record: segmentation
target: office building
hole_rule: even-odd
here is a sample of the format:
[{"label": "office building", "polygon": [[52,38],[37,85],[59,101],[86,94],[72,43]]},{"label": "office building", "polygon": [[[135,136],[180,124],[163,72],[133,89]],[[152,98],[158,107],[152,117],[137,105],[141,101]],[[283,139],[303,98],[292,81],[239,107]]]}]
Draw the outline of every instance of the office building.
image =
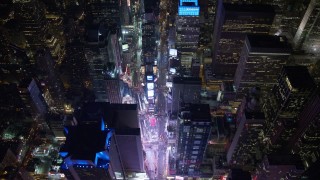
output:
[{"label": "office building", "polygon": [[180,110],[178,118],[178,136],[177,144],[178,142],[177,154],[177,158],[176,165],[177,169],[176,174],[182,176],[197,177],[201,175],[200,170],[200,166],[204,157],[204,153],[207,146],[209,134],[211,130],[211,120],[210,109],[208,104],[185,104]]},{"label": "office building", "polygon": [[86,6],[87,20],[93,23],[94,24],[98,24],[100,23],[104,25],[110,29],[120,29],[120,1],[108,0],[103,0],[105,1],[99,0],[90,0],[86,2]]},{"label": "office building", "polygon": [[174,77],[172,82],[173,84],[171,91],[172,102],[171,107],[171,112],[172,114],[176,114],[178,113],[180,108],[181,108],[181,104],[186,103],[196,103],[200,102],[201,83],[201,79],[197,77]]},{"label": "office building", "polygon": [[308,53],[315,54],[319,54],[320,50],[319,41],[320,43],[319,35],[320,35],[318,30],[319,26],[319,18],[320,6],[320,2],[316,0],[310,0],[308,4],[307,8],[301,21],[299,26],[293,39],[293,44],[295,49],[299,50],[303,50]]},{"label": "office building", "polygon": [[0,46],[1,50],[0,55],[2,59],[0,66],[0,75],[1,73],[0,80],[3,82],[12,83],[16,83],[18,84],[21,80],[25,78],[32,77],[33,75],[32,63],[30,59],[27,54],[29,54],[28,53],[20,43],[25,45],[25,41],[24,43],[23,40],[19,43],[13,41],[8,38],[8,36],[18,36],[15,34],[7,34],[2,31],[0,37]]},{"label": "office building", "polygon": [[263,107],[266,114],[266,128],[265,135],[270,138],[270,142],[272,149],[276,151],[280,151],[285,150],[283,146],[289,143],[290,138],[296,133],[298,121],[297,117],[302,110],[304,106],[309,99],[311,95],[314,91],[316,87],[312,77],[310,75],[307,68],[303,66],[284,66],[278,78],[277,83],[272,90],[272,92],[267,98]]},{"label": "office building", "polygon": [[297,129],[293,136],[290,139],[287,145],[287,149],[290,151],[300,155],[304,162],[305,167],[309,169],[313,166],[316,166],[318,160],[319,163],[320,155],[319,147],[320,141],[319,143],[320,135],[319,131],[320,125],[319,127],[320,109],[320,97],[319,90],[316,90],[312,95],[310,99],[304,107],[300,114],[298,116],[297,121]]},{"label": "office building", "polygon": [[142,27],[142,53],[143,63],[146,64],[154,64],[156,60],[157,54],[157,45],[158,45],[156,41],[157,37],[157,33],[156,28],[157,28],[156,15],[153,9],[145,9],[144,11]]},{"label": "office building", "polygon": [[92,87],[95,97],[96,101],[101,102],[107,102],[107,97],[105,85],[106,84],[105,79],[104,73],[103,72],[106,65],[108,61],[108,58],[107,39],[108,32],[106,28],[99,24],[95,25],[91,25],[87,28],[86,37],[85,52],[85,56],[89,65],[89,74],[92,81]]},{"label": "office building", "polygon": [[177,51],[178,49],[178,54],[180,54],[181,66],[187,69],[191,69],[192,58],[196,57],[196,52],[198,48],[198,44],[200,31],[200,20],[199,16],[200,12],[200,8],[198,4],[198,0],[181,0],[179,1],[178,10],[178,14],[175,21],[176,25],[176,44],[175,44]]},{"label": "office building", "polygon": [[263,130],[264,122],[265,118],[263,112],[244,112],[241,119],[231,143],[227,153],[227,161],[231,166],[235,166],[253,170],[255,166],[256,162],[261,161],[262,159],[262,153],[260,149],[261,145],[259,142],[259,135]]},{"label": "office building", "polygon": [[60,74],[64,87],[66,91],[66,97],[68,100],[75,101],[81,97],[82,97],[83,93],[84,93],[83,89],[86,88],[90,88],[91,84],[91,81],[89,75],[89,70],[88,63],[85,56],[85,51],[84,44],[80,42],[75,40],[75,41],[68,43],[67,44],[65,50],[66,48],[66,55],[60,67],[62,73]]},{"label": "office building", "polygon": [[109,57],[108,61],[115,64],[115,68],[118,74],[122,72],[121,63],[122,56],[119,41],[119,35],[117,31],[109,31],[107,38],[107,45],[108,57]]},{"label": "office building", "polygon": [[131,176],[134,177],[134,174],[142,175],[139,173],[144,173],[144,165],[142,145],[141,134],[138,119],[137,104],[111,104],[103,102],[95,102],[93,103],[86,103],[80,110],[76,111],[74,115],[76,123],[72,124],[89,124],[99,122],[103,119],[106,127],[113,129],[113,137],[111,138],[109,154],[110,160],[109,173],[112,178],[123,179],[123,177]]},{"label": "office building", "polygon": [[287,62],[291,52],[291,48],[290,46],[283,37],[267,35],[247,35],[244,46],[242,50],[240,58],[234,79],[234,85],[238,94],[244,93],[245,91],[254,87],[259,87],[262,91],[267,92],[271,91],[272,87],[276,84],[278,75],[283,67]]},{"label": "office building", "polygon": [[36,121],[38,117],[44,117],[48,111],[48,106],[45,101],[45,100],[42,95],[42,91],[39,84],[36,79],[25,79],[24,81],[19,84],[18,88],[20,97],[24,103],[28,113],[32,116]]},{"label": "office building", "polygon": [[223,78],[233,78],[236,70],[242,48],[243,47],[246,34],[268,34],[274,19],[275,13],[273,7],[269,5],[247,4],[232,4],[224,3],[220,0],[217,3],[216,16],[213,34],[213,58],[212,62],[213,64],[213,72],[214,74],[223,76]]},{"label": "office building", "polygon": [[113,130],[107,129],[106,130],[103,118],[100,123],[83,124],[76,126],[66,127],[65,130],[67,134],[67,137],[65,142],[60,149],[60,156],[64,159],[61,167],[62,171],[68,179],[109,179],[107,171],[109,166],[110,160],[109,152],[110,148],[110,141],[113,134]]},{"label": "office building", "polygon": [[20,31],[24,34],[27,41],[27,43],[30,47],[32,53],[35,53],[38,48],[43,48],[48,30],[48,25],[45,16],[45,9],[41,3],[37,0],[16,0],[18,1],[14,1],[15,17],[16,20],[20,23],[21,27]]},{"label": "office building", "polygon": [[300,177],[304,171],[304,169],[300,156],[294,155],[276,155],[272,154],[270,155],[266,155],[263,160],[259,165],[257,169],[256,174],[254,177],[260,180],[267,180],[288,179],[300,179]]},{"label": "office building", "polygon": [[124,95],[124,82],[120,79],[118,70],[114,63],[108,62],[106,66],[106,68],[104,72],[106,85],[105,84],[108,102],[115,104],[120,104],[122,103],[122,99]]},{"label": "office building", "polygon": [[50,49],[42,49],[38,51],[37,50],[36,59],[36,69],[38,73],[38,77],[41,84],[44,84],[41,86],[42,88],[45,100],[51,110],[57,112],[62,111],[64,110],[65,96],[62,82],[60,78],[57,73],[56,64],[49,50]]}]

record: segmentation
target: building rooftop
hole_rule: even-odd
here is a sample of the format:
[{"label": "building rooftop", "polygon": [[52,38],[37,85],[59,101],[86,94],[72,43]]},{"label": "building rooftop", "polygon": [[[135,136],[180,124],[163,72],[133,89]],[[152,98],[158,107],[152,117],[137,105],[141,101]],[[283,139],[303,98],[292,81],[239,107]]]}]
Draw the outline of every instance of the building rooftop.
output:
[{"label": "building rooftop", "polygon": [[251,52],[272,53],[285,53],[289,56],[292,51],[292,49],[289,43],[284,38],[284,37],[277,36],[267,35],[249,34],[251,35],[247,35],[247,40],[250,46],[251,50]]},{"label": "building rooftop", "polygon": [[231,169],[231,180],[251,180],[251,176],[250,172],[246,171],[244,171],[241,169]]},{"label": "building rooftop", "polygon": [[225,11],[238,12],[245,12],[262,13],[270,13],[274,14],[275,12],[274,7],[270,5],[254,4],[233,4],[225,3],[223,4]]},{"label": "building rooftop", "polygon": [[80,160],[89,160],[93,162],[95,162],[96,154],[103,151],[107,150],[106,145],[108,138],[108,133],[111,131],[107,130],[102,130],[101,125],[102,127],[101,123],[91,123],[93,124],[88,124],[75,126],[71,126],[66,128],[67,134],[67,138],[65,143],[61,148],[60,152],[67,152],[71,159]]},{"label": "building rooftop", "polygon": [[90,103],[86,103],[81,109],[76,112],[75,116],[79,123],[83,122],[94,121],[100,121],[102,117],[103,118],[108,127],[117,129],[118,128],[139,128],[138,118],[137,111],[137,105],[135,104],[112,104],[105,102],[92,102]]},{"label": "building rooftop", "polygon": [[201,85],[201,78],[197,77],[174,77],[173,80],[173,84],[188,84]]},{"label": "building rooftop", "polygon": [[248,119],[263,120],[265,119],[265,115],[262,111],[260,112],[246,112],[248,111],[245,112],[246,118],[246,119],[250,120]]},{"label": "building rooftop", "polygon": [[191,116],[193,121],[207,121],[211,122],[211,117],[209,104],[190,104],[190,108]]},{"label": "building rooftop", "polygon": [[281,155],[275,154],[273,155],[267,155],[267,159],[269,163],[269,165],[279,166],[282,165],[292,165],[296,166],[297,169],[304,169],[303,163],[300,156],[298,155]]},{"label": "building rooftop", "polygon": [[284,69],[283,69],[286,74],[289,81],[292,87],[295,88],[299,89],[302,88],[311,88],[311,89],[316,87],[316,85],[307,68],[308,67],[302,66],[285,66]]},{"label": "building rooftop", "polygon": [[20,143],[19,141],[0,141],[0,161],[1,163],[3,159],[6,154],[7,150],[9,149],[16,155],[18,154]]}]

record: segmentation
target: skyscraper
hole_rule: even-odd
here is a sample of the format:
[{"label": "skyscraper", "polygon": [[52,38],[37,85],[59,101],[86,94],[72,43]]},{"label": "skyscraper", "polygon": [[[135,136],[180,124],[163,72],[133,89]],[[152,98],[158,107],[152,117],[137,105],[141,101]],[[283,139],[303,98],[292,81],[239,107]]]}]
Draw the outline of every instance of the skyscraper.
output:
[{"label": "skyscraper", "polygon": [[233,78],[235,73],[239,58],[244,42],[246,34],[268,34],[270,30],[275,14],[274,9],[271,5],[245,4],[230,4],[224,3],[220,0],[217,3],[216,17],[213,34],[213,61],[213,73],[217,75],[221,75],[225,78]]},{"label": "skyscraper", "polygon": [[268,97],[264,105],[264,109],[266,113],[266,136],[270,138],[270,142],[273,150],[282,151],[284,147],[283,146],[287,144],[296,131],[298,122],[297,117],[315,89],[315,84],[306,67],[302,66],[284,66],[278,78],[277,83],[274,87],[271,94]]},{"label": "skyscraper", "polygon": [[312,167],[313,165],[316,166],[316,161],[320,161],[320,145],[319,147],[320,141],[320,135],[319,131],[320,125],[319,121],[320,115],[320,97],[319,90],[316,90],[312,95],[309,101],[308,101],[299,115],[297,119],[297,129],[293,136],[289,139],[289,143],[287,145],[287,150],[291,151],[300,155],[304,161],[306,168]]},{"label": "skyscraper", "polygon": [[201,176],[200,170],[200,166],[203,160],[204,154],[208,141],[209,134],[211,130],[211,120],[210,109],[208,104],[185,104],[181,109],[178,118],[178,128],[179,128],[177,156],[177,171],[177,175],[181,175],[193,177]]},{"label": "skyscraper", "polygon": [[304,172],[304,169],[300,156],[296,155],[279,155],[273,154],[271,155],[266,155],[263,160],[261,164],[259,164],[259,166],[257,170],[256,179],[262,180],[279,179],[285,178],[290,179],[299,179],[300,175]]},{"label": "skyscraper", "polygon": [[180,56],[181,62],[181,66],[188,69],[191,68],[192,58],[195,57],[198,46],[199,37],[200,31],[200,20],[199,18],[200,8],[198,4],[198,0],[180,0],[178,8],[178,14],[176,18],[176,49],[177,49]]},{"label": "skyscraper", "polygon": [[105,125],[103,119],[98,123],[83,124],[76,126],[66,127],[67,138],[66,141],[60,150],[60,156],[63,157],[64,161],[61,167],[67,178],[74,179],[109,179],[107,172],[109,166],[110,160],[109,152],[110,148],[110,142],[113,131],[105,128]]},{"label": "skyscraper", "polygon": [[281,70],[283,65],[285,65],[288,59],[291,52],[291,48],[290,46],[283,37],[266,35],[247,35],[241,54],[234,79],[234,84],[236,89],[238,93],[243,93],[247,89],[254,87],[258,87],[265,91],[270,91],[272,87],[276,84],[277,77]]},{"label": "skyscraper", "polygon": [[43,48],[44,44],[45,37],[48,31],[48,27],[45,15],[43,4],[39,3],[41,2],[37,0],[16,0],[18,1],[14,1],[15,11],[15,17],[18,21],[20,24],[21,31],[23,32],[30,47],[34,54],[37,48]]},{"label": "skyscraper", "polygon": [[120,1],[110,0],[91,0],[86,2],[86,11],[88,14],[88,19],[92,18],[92,22],[95,24],[99,24],[100,23],[107,26],[110,29],[120,29]]},{"label": "skyscraper", "polygon": [[320,2],[316,0],[310,0],[310,1],[303,17],[296,33],[293,40],[293,44],[296,49],[300,50],[300,49],[304,50],[309,53],[319,54],[320,50],[320,48],[319,44],[320,40],[319,35],[320,35],[318,30],[320,26],[319,25],[320,19],[319,21],[320,11]]},{"label": "skyscraper", "polygon": [[171,113],[176,114],[178,113],[182,103],[196,103],[200,101],[201,81],[201,79],[196,77],[177,77],[173,78],[173,85],[171,95],[172,96]]},{"label": "skyscraper", "polygon": [[106,44],[108,32],[103,26],[104,25],[97,24],[95,25],[91,25],[87,28],[86,37],[85,54],[87,61],[89,65],[89,71],[90,77],[92,81],[92,85],[93,91],[95,95],[96,101],[101,102],[106,102],[107,100],[107,96],[106,92],[105,83],[104,69],[107,64],[108,60],[108,57],[107,44]]},{"label": "skyscraper", "polygon": [[232,166],[236,166],[248,169],[254,169],[256,161],[262,160],[262,154],[260,150],[259,151],[260,146],[259,141],[259,135],[263,129],[265,118],[263,112],[248,112],[248,111],[243,114],[238,126],[237,129],[227,153],[227,162]]},{"label": "skyscraper", "polygon": [[113,129],[113,135],[111,139],[109,153],[108,155],[110,159],[109,163],[110,166],[109,173],[112,178],[117,178],[122,179],[125,177],[130,176],[134,177],[136,173],[144,173],[144,166],[142,144],[140,128],[138,120],[137,104],[111,104],[104,102],[95,102],[91,103],[87,103],[79,110],[74,114],[78,124],[90,124],[100,122],[102,118],[106,128],[110,128]]},{"label": "skyscraper", "polygon": [[56,111],[62,111],[64,110],[63,106],[65,102],[65,96],[62,82],[60,78],[57,73],[56,64],[53,59],[49,50],[50,49],[42,49],[38,51],[37,52],[36,57],[38,77],[43,85],[43,91],[45,99],[51,110]]}]

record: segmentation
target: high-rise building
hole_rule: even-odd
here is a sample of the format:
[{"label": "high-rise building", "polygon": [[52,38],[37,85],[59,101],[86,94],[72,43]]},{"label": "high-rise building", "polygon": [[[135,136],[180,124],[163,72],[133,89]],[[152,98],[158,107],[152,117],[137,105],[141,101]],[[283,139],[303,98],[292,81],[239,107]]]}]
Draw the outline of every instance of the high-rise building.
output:
[{"label": "high-rise building", "polygon": [[119,77],[118,69],[115,68],[117,67],[113,64],[115,63],[108,62],[106,66],[106,68],[104,72],[106,85],[105,85],[108,102],[115,104],[120,104],[122,103],[122,99],[124,95],[124,83]]},{"label": "high-rise building", "polygon": [[20,83],[18,87],[20,96],[26,107],[28,111],[28,113],[30,113],[33,118],[37,119],[37,117],[44,117],[48,111],[48,106],[45,101],[42,95],[42,92],[40,87],[39,82],[36,81],[36,79],[27,79]]},{"label": "high-rise building", "polygon": [[287,149],[295,153],[299,154],[302,158],[307,169],[312,166],[316,165],[316,161],[319,161],[320,157],[320,148],[319,144],[320,134],[319,130],[320,126],[320,97],[319,90],[316,90],[313,94],[310,99],[304,107],[298,117],[297,124],[297,129],[293,136],[290,139],[287,145]]},{"label": "high-rise building", "polygon": [[117,31],[109,31],[107,38],[107,45],[108,57],[109,57],[108,61],[115,64],[115,68],[118,73],[121,73],[122,71],[121,65],[122,61],[121,61],[122,59],[119,41],[119,35]]},{"label": "high-rise building", "polygon": [[89,75],[89,70],[88,63],[86,59],[85,54],[84,44],[79,41],[74,41],[72,42],[67,44],[66,49],[66,54],[65,58],[60,67],[60,69],[62,72],[60,75],[63,83],[66,90],[66,96],[68,100],[73,100],[78,99],[75,97],[81,97],[84,93],[83,89],[85,88],[89,88],[91,84],[90,78]]},{"label": "high-rise building", "polygon": [[111,104],[103,102],[95,102],[93,103],[86,103],[79,111],[75,112],[75,118],[78,124],[89,124],[99,122],[103,118],[106,128],[113,128],[113,137],[111,138],[109,154],[110,163],[109,166],[109,173],[112,178],[121,179],[127,178],[131,176],[133,177],[137,174],[144,173],[144,166],[142,144],[140,128],[138,120],[137,104]]},{"label": "high-rise building", "polygon": [[99,24],[100,23],[106,25],[108,28],[113,29],[119,29],[120,27],[120,1],[110,0],[91,0],[86,2],[86,11],[88,15],[87,19],[95,24]]},{"label": "high-rise building", "polygon": [[157,45],[156,38],[157,40],[156,33],[156,28],[157,24],[156,21],[156,17],[155,12],[151,9],[145,9],[145,14],[143,15],[142,32],[142,56],[144,64],[145,64],[149,63],[154,64],[157,54]]},{"label": "high-rise building", "polygon": [[57,112],[62,111],[64,110],[65,96],[62,82],[60,78],[57,73],[56,64],[50,53],[49,49],[42,49],[37,52],[36,57],[36,61],[38,77],[40,81],[43,85],[43,91],[45,99],[50,109]]},{"label": "high-rise building", "polygon": [[99,25],[91,25],[91,26],[87,28],[86,37],[85,54],[87,61],[89,65],[89,71],[90,77],[92,81],[92,88],[95,95],[96,102],[97,101],[102,102],[106,102],[107,100],[107,96],[106,92],[105,83],[104,69],[108,61],[108,55],[107,44],[106,44],[108,32],[103,26],[98,24]]},{"label": "high-rise building", "polygon": [[178,118],[179,135],[178,136],[177,160],[176,165],[177,169],[176,174],[186,176],[192,176],[196,177],[201,175],[200,170],[200,166],[202,162],[204,155],[205,150],[207,146],[208,140],[209,135],[211,130],[211,120],[210,109],[208,104],[185,104],[180,110]]},{"label": "high-rise building", "polygon": [[319,54],[320,50],[320,48],[319,44],[320,40],[319,35],[320,35],[318,30],[320,26],[319,25],[320,19],[319,21],[320,11],[320,2],[316,0],[310,0],[310,1],[303,17],[296,33],[293,40],[294,47],[298,50],[302,49],[308,53]]},{"label": "high-rise building", "polygon": [[297,129],[298,120],[297,118],[299,114],[315,89],[316,87],[313,79],[310,75],[307,68],[303,66],[284,66],[278,78],[277,83],[272,90],[265,102],[264,106],[264,110],[266,114],[266,128],[265,135],[270,139],[270,143],[273,150],[283,150],[283,146],[289,143],[291,137],[293,136]]},{"label": "high-rise building", "polygon": [[213,34],[213,60],[212,60],[214,71],[213,73],[217,75],[223,75],[223,78],[233,78],[235,73],[239,58],[244,42],[246,34],[268,34],[274,19],[275,13],[273,7],[269,5],[247,4],[230,4],[224,3],[220,0],[217,3],[216,16]]},{"label": "high-rise building", "polygon": [[258,167],[256,172],[255,178],[261,180],[270,180],[283,179],[281,178],[288,179],[300,179],[301,174],[304,172],[304,169],[300,156],[294,155],[277,155],[274,154],[270,155],[266,155],[261,163]]},{"label": "high-rise building", "polygon": [[42,48],[45,44],[46,35],[48,31],[48,25],[45,16],[45,9],[41,3],[37,0],[16,0],[18,1],[14,1],[15,13],[15,17],[21,25],[20,30],[23,32],[30,47],[34,54],[36,49],[38,48]]},{"label": "high-rise building", "polygon": [[9,34],[5,34],[3,30],[1,33],[3,32],[4,33],[0,35],[0,46],[1,50],[0,55],[2,60],[1,61],[0,67],[1,81],[5,83],[17,83],[17,84],[23,79],[28,77],[32,77],[34,72],[33,73],[32,65],[30,59],[27,55],[27,51],[24,49],[18,46],[18,44],[21,45],[20,43],[11,42],[6,36],[10,36]]},{"label": "high-rise building", "polygon": [[244,167],[242,168],[250,169],[248,168],[254,169],[255,163],[262,160],[262,152],[258,149],[260,148],[259,139],[259,135],[263,129],[265,117],[263,112],[245,112],[242,116],[236,132],[227,153],[227,162],[233,166]]},{"label": "high-rise building", "polygon": [[244,46],[242,50],[240,58],[234,79],[234,84],[236,89],[238,93],[243,93],[247,89],[254,87],[258,87],[265,91],[270,91],[275,83],[276,85],[278,75],[283,67],[286,63],[288,59],[291,52],[291,48],[286,40],[281,37],[277,36],[263,35],[247,35]]},{"label": "high-rise building", "polygon": [[113,134],[113,130],[105,128],[104,120],[101,118],[100,123],[82,124],[75,126],[66,127],[65,130],[67,134],[67,137],[65,142],[62,146],[60,150],[60,156],[64,159],[61,168],[65,175],[69,179],[110,179],[107,172],[109,166],[110,160],[109,152],[110,150],[110,141]]},{"label": "high-rise building", "polygon": [[173,85],[171,93],[172,100],[171,109],[171,113],[176,114],[178,113],[182,103],[196,103],[200,102],[201,83],[201,79],[197,77],[174,77],[173,80]]},{"label": "high-rise building", "polygon": [[198,0],[181,0],[179,1],[178,10],[178,14],[175,21],[176,25],[176,43],[175,45],[177,50],[180,55],[181,65],[183,67],[189,69],[191,68],[192,58],[197,56],[196,55],[196,51],[198,47],[199,36],[200,32],[200,20],[199,16],[200,12],[200,8],[198,4]]}]

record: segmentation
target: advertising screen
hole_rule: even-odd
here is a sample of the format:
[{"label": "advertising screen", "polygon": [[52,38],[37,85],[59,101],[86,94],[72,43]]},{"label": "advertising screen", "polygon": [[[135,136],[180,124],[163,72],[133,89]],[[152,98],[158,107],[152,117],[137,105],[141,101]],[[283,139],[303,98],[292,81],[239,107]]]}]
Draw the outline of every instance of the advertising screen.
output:
[{"label": "advertising screen", "polygon": [[153,97],[154,95],[154,90],[148,90],[147,95],[148,93],[148,97]]},{"label": "advertising screen", "polygon": [[147,83],[147,89],[149,90],[153,90],[154,88],[154,83]]},{"label": "advertising screen", "polygon": [[148,81],[153,81],[153,76],[152,75],[148,75],[147,78]]}]

